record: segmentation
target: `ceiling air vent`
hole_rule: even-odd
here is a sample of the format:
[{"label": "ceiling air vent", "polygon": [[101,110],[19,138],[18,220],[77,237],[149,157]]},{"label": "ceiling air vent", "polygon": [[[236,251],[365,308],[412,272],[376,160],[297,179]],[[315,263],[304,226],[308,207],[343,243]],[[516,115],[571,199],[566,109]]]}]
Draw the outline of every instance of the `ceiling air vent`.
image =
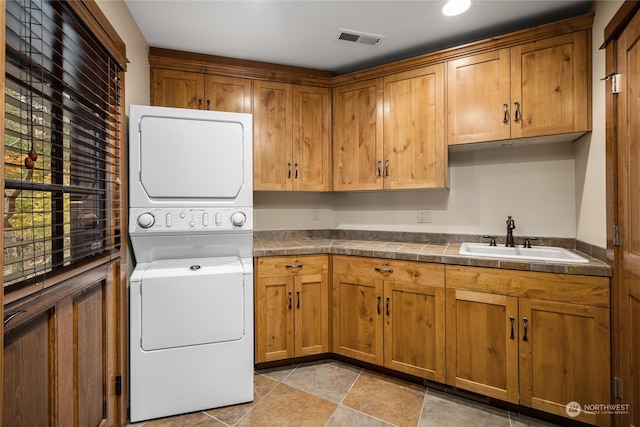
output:
[{"label": "ceiling air vent", "polygon": [[364,33],[356,31],[340,29],[338,36],[338,40],[363,44],[374,46],[378,45],[385,37],[385,36]]}]

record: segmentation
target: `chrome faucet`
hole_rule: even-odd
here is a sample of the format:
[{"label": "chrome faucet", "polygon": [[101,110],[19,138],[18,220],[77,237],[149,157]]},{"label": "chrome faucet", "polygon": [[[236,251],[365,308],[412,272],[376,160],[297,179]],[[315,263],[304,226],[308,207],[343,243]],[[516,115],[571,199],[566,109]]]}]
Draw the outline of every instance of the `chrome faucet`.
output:
[{"label": "chrome faucet", "polygon": [[515,247],[514,241],[513,234],[512,230],[516,228],[514,220],[513,221],[512,216],[508,216],[508,218],[506,222],[507,228],[506,242],[505,246],[508,247]]}]

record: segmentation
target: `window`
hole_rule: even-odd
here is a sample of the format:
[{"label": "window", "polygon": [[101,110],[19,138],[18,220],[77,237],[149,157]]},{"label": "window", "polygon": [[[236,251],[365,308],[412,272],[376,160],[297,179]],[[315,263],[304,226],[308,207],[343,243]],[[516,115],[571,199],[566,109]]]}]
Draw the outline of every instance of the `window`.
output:
[{"label": "window", "polygon": [[84,26],[70,3],[48,0],[13,0],[6,3],[5,147],[4,242],[4,292],[36,283],[43,283],[46,276],[118,248],[120,244],[119,195],[121,119],[119,79],[122,68]]}]

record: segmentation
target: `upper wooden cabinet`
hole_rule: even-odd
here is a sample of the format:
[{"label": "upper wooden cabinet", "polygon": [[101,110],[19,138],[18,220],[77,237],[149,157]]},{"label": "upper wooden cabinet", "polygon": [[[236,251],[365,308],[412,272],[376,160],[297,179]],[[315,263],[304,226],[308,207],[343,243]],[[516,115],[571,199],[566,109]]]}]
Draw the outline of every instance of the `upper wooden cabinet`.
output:
[{"label": "upper wooden cabinet", "polygon": [[547,38],[511,47],[464,57],[448,62],[448,86],[447,91],[448,113],[448,145],[583,132],[590,130],[590,95],[589,36],[586,30],[560,36]]},{"label": "upper wooden cabinet", "polygon": [[329,179],[329,88],[263,81],[255,81],[253,90],[254,106],[254,190],[305,191],[326,191],[330,190]]},{"label": "upper wooden cabinet", "polygon": [[445,141],[444,74],[444,64],[432,66],[390,75],[380,79],[375,79],[334,88],[333,103],[333,116],[334,190],[346,190],[406,189],[413,188],[442,188],[448,186],[447,150]]},{"label": "upper wooden cabinet", "polygon": [[383,79],[374,79],[334,88],[333,93],[333,188],[338,191],[349,190],[368,190],[383,189],[382,167],[383,149],[382,143],[383,135]]},{"label": "upper wooden cabinet", "polygon": [[217,111],[251,113],[251,80],[247,79],[181,71],[151,68],[151,75],[152,88],[151,93],[151,105],[170,107],[213,110]]}]

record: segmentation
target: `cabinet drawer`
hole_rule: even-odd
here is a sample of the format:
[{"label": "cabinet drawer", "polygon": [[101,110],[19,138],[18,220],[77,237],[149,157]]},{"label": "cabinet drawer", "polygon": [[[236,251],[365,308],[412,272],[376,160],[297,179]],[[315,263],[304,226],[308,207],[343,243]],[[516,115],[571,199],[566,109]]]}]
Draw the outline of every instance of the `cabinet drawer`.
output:
[{"label": "cabinet drawer", "polygon": [[609,307],[609,278],[602,277],[523,271],[475,267],[470,267],[447,265],[446,270],[446,278],[447,288],[461,289],[479,292],[490,293],[541,300],[605,307]]},{"label": "cabinet drawer", "polygon": [[257,275],[260,277],[271,277],[293,275],[328,273],[328,255],[296,255],[294,256],[261,257],[256,260]]},{"label": "cabinet drawer", "polygon": [[350,256],[333,255],[333,273],[337,274],[357,276],[359,277],[406,283],[423,284],[428,284],[429,286],[444,287],[444,265],[440,264],[425,263],[414,261],[409,261],[385,259]]}]

